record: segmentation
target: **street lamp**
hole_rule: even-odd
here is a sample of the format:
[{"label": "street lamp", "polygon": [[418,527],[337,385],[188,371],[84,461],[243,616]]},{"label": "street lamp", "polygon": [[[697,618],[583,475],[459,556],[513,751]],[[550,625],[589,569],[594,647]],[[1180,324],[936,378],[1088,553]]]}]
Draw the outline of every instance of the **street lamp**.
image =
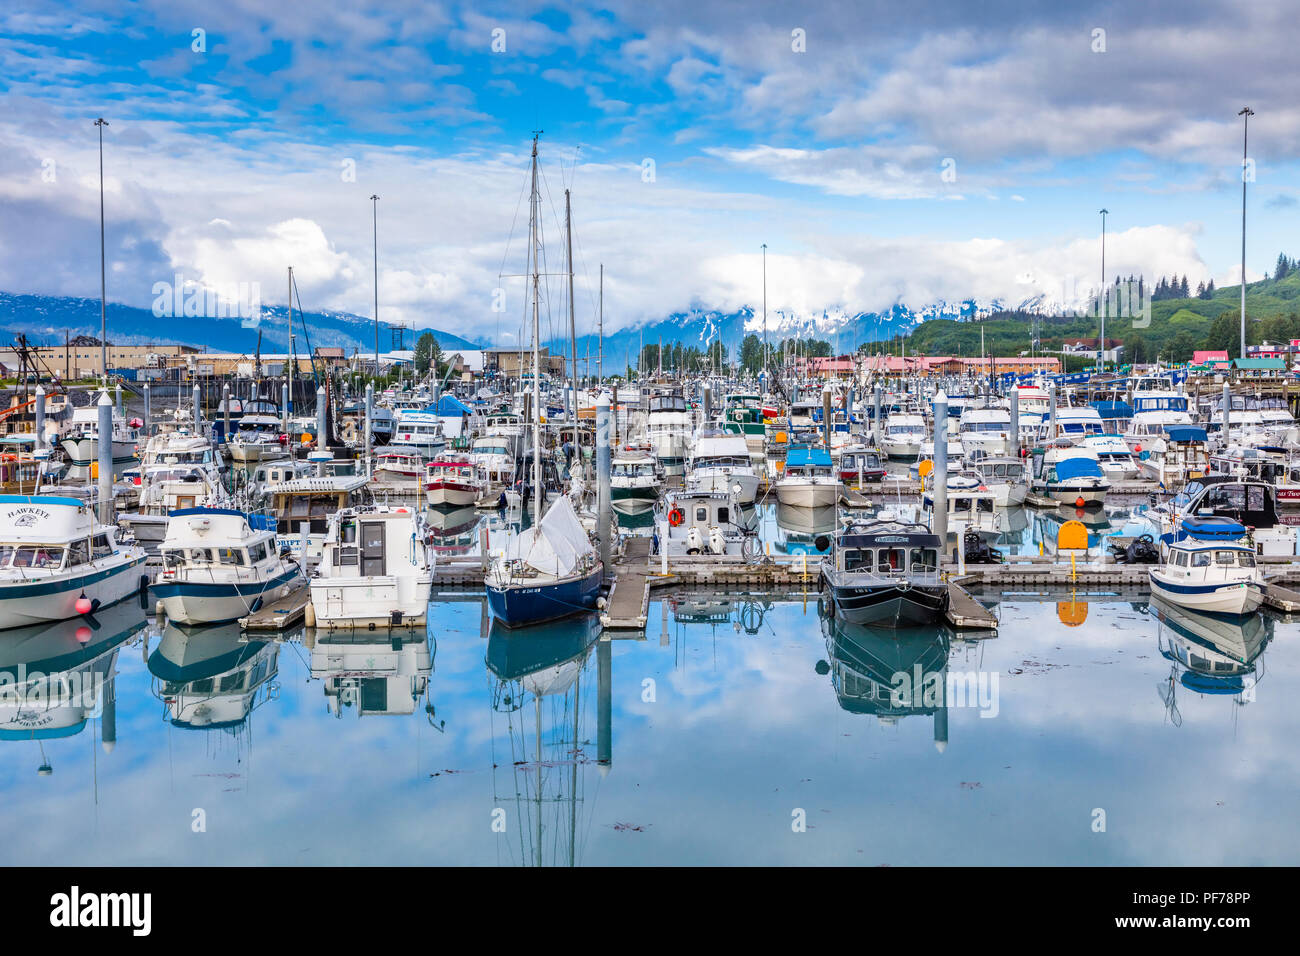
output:
[{"label": "street lamp", "polygon": [[765,376],[767,370],[768,356],[767,319],[766,296],[766,269],[765,262],[767,245],[762,243],[763,271],[763,329],[764,351],[764,366],[763,371]]},{"label": "street lamp", "polygon": [[103,164],[103,128],[110,124],[101,117],[96,120],[94,124],[98,128],[99,148],[100,207],[101,229],[101,373],[104,384],[107,385],[106,313],[106,268],[104,210]]},{"label": "street lamp", "polygon": [[1243,107],[1236,115],[1243,116],[1243,150],[1242,173],[1242,247],[1241,270],[1240,325],[1241,342],[1240,340],[1241,359],[1245,359],[1247,355],[1246,334],[1246,207],[1248,120],[1255,112],[1248,107]]}]

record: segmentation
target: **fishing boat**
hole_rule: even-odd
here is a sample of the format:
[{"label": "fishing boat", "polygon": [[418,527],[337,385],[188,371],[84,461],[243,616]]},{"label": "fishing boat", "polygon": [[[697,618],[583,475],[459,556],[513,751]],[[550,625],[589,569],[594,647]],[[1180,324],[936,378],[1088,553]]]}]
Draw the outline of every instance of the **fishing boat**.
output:
[{"label": "fishing boat", "polygon": [[870,624],[893,627],[930,625],[940,621],[948,607],[948,590],[939,573],[939,558],[943,545],[937,536],[921,525],[894,521],[861,521],[850,523],[835,533],[830,553],[821,563],[822,580],[830,595],[826,613],[853,624]]},{"label": "fishing boat", "polygon": [[[98,431],[98,406],[93,404],[73,411],[72,419],[60,442],[68,461],[67,477],[73,479],[89,479],[98,461],[99,436]],[[114,408],[112,422],[112,463],[115,476],[137,461],[137,449],[139,438],[139,424],[137,419],[127,420]]]},{"label": "fishing boat", "polygon": [[783,471],[775,486],[777,499],[780,504],[806,508],[833,507],[838,500],[842,486],[840,480],[832,472],[831,455],[821,447],[791,447],[787,453]]},{"label": "fishing boat", "polygon": [[253,529],[245,512],[222,508],[192,508],[172,512],[160,551],[163,564],[151,589],[162,604],[168,619],[180,624],[214,624],[235,621],[300,588],[306,580],[300,563],[279,550],[274,531]]},{"label": "fishing boat", "polygon": [[650,452],[626,448],[616,454],[611,463],[610,491],[612,508],[622,513],[642,513],[653,508],[659,496],[661,481],[656,459]]},{"label": "fishing boat", "polygon": [[984,489],[992,493],[995,507],[1002,508],[1014,507],[1022,504],[1027,496],[1029,484],[1027,467],[1024,459],[1009,457],[987,457],[970,462],[967,466],[968,471],[977,477]]},{"label": "fishing boat", "polygon": [[[950,482],[947,489],[948,514],[947,519],[947,537],[950,542],[961,543],[966,535],[974,534],[987,544],[993,544],[1006,530],[1005,512],[996,509],[996,495],[983,484],[964,482]],[[922,497],[922,511],[928,515],[933,528],[934,500],[930,492]]]},{"label": "fishing boat", "polygon": [[539,522],[512,538],[502,554],[493,561],[486,579],[488,603],[492,616],[507,627],[519,627],[557,619],[595,608],[602,575],[602,564],[567,497],[560,497]]},{"label": "fishing boat", "polygon": [[0,630],[77,617],[139,593],[147,581],[142,568],[147,556],[143,548],[117,542],[117,528],[97,522],[90,505],[74,497],[0,495]]},{"label": "fishing boat", "polygon": [[692,425],[692,419],[684,396],[676,391],[651,394],[646,421],[645,432],[661,471],[668,475],[680,475],[684,473]]},{"label": "fishing boat", "polygon": [[988,456],[1004,456],[1010,453],[1012,442],[1010,435],[1010,415],[1007,409],[999,407],[968,408],[961,416],[958,437],[967,456],[982,454]]},{"label": "fishing boat", "polygon": [[726,492],[734,494],[739,504],[751,504],[755,501],[759,484],[759,477],[753,466],[745,440],[737,435],[718,432],[699,435],[691,445],[686,481],[689,490],[704,492]]},{"label": "fishing boat", "polygon": [[336,628],[421,625],[425,621],[433,575],[433,560],[426,545],[427,532],[418,510],[405,507],[371,506],[346,509],[332,515],[323,545],[323,556],[310,581],[313,624],[319,628]]},{"label": "fishing boat", "polygon": [[258,398],[246,402],[236,430],[228,440],[227,445],[232,461],[246,466],[269,460],[288,457],[289,451],[282,439],[282,423],[279,405],[270,399]]},{"label": "fishing boat", "polygon": [[1152,595],[1172,604],[1199,612],[1240,616],[1252,613],[1262,604],[1266,585],[1261,570],[1257,567],[1254,547],[1246,541],[1247,530],[1244,525],[1230,519],[1211,517],[1187,517],[1182,524],[1183,537],[1169,545],[1164,564],[1148,569]]},{"label": "fishing boat", "polygon": [[656,524],[667,521],[667,538],[660,540],[656,538],[658,554],[665,548],[670,556],[706,554],[717,556],[727,555],[755,559],[761,554],[761,543],[739,519],[739,508],[734,496],[727,492],[682,491],[668,493],[665,497],[662,516]]},{"label": "fishing boat", "polygon": [[835,471],[843,483],[881,482],[886,474],[886,463],[879,450],[860,443],[852,443],[832,452],[832,459],[838,459]]},{"label": "fishing boat", "polygon": [[484,492],[484,483],[477,475],[474,462],[467,455],[442,455],[426,464],[424,486],[428,503],[436,507],[473,505]]},{"label": "fishing boat", "polygon": [[[267,485],[262,500],[270,514],[276,516],[280,544],[309,569],[319,562],[330,516],[343,508],[371,504],[374,499],[368,478],[363,475],[327,474],[323,475],[307,475]],[[305,550],[303,537],[304,525],[306,532]]]}]

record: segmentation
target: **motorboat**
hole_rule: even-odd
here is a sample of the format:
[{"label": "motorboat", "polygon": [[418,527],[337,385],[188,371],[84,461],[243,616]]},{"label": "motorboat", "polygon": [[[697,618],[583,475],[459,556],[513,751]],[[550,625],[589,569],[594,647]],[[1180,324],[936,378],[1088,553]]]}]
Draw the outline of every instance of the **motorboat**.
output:
[{"label": "motorboat", "polygon": [[478,477],[476,467],[472,459],[466,455],[443,454],[426,464],[424,487],[428,503],[436,507],[473,505],[483,493],[485,483]]},{"label": "motorboat", "polygon": [[661,481],[656,458],[647,451],[625,448],[614,457],[611,463],[610,490],[612,508],[623,513],[642,513],[652,509],[659,497]]},{"label": "motorboat", "polygon": [[821,561],[822,580],[830,595],[827,613],[852,624],[898,627],[932,625],[942,618],[948,607],[948,589],[939,572],[939,558],[944,546],[937,536],[921,525],[895,521],[850,522],[834,534],[830,554]]},{"label": "motorboat", "polygon": [[1112,483],[1136,478],[1139,473],[1139,468],[1132,452],[1122,435],[1104,433],[1087,435],[1077,442],[1078,447],[1085,449],[1095,454],[1104,474]]},{"label": "motorboat", "polygon": [[273,531],[253,529],[245,512],[222,508],[194,508],[175,511],[170,515],[166,536],[159,550],[163,564],[154,581],[151,591],[161,603],[169,620],[186,625],[227,623],[247,616],[269,602],[276,601],[301,587],[306,581],[301,564],[287,554],[281,554]]},{"label": "motorboat", "polygon": [[886,420],[879,442],[881,448],[889,458],[903,460],[915,459],[920,452],[922,442],[926,440],[927,434],[924,420],[920,415],[908,413],[890,414]]},{"label": "motorboat", "polygon": [[1054,456],[1050,454],[1043,479],[1045,493],[1055,501],[1073,504],[1080,507],[1103,504],[1111,486],[1099,461],[1084,449],[1056,449],[1060,453]]},{"label": "motorboat", "polygon": [[310,578],[312,614],[316,628],[363,628],[422,625],[426,618],[435,563],[426,543],[428,535],[418,509],[383,505],[344,509],[331,516],[323,547],[322,559]]},{"label": "motorboat", "polygon": [[745,440],[738,435],[723,433],[699,435],[691,445],[685,485],[691,490],[702,492],[725,492],[735,495],[739,504],[752,504],[757,496],[759,477],[753,465]]},{"label": "motorboat", "polygon": [[[90,478],[98,466],[99,435],[98,405],[91,405],[74,409],[72,419],[59,441],[68,461],[67,478],[84,480]],[[114,408],[112,419],[112,462],[114,474],[119,475],[127,468],[136,463],[140,431],[138,419],[128,420]]]},{"label": "motorboat", "polygon": [[148,581],[143,568],[147,555],[142,547],[117,541],[117,527],[100,523],[89,504],[74,497],[0,495],[0,630],[74,618],[140,593]]},{"label": "motorboat", "polygon": [[787,452],[783,471],[775,486],[777,500],[782,505],[806,508],[821,508],[835,505],[839,498],[842,486],[839,478],[834,475],[831,456],[825,449],[815,446],[791,447]]},{"label": "motorboat", "polygon": [[1253,613],[1263,602],[1266,583],[1258,566],[1254,546],[1246,541],[1247,531],[1245,526],[1231,519],[1210,516],[1186,518],[1182,524],[1183,537],[1170,544],[1163,564],[1148,569],[1152,596],[1172,604],[1198,612],[1241,616]]}]

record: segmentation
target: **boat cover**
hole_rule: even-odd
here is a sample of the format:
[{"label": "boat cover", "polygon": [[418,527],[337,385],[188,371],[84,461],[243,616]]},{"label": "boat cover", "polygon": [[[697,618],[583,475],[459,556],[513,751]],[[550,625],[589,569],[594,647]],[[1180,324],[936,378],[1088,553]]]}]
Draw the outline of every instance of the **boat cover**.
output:
[{"label": "boat cover", "polygon": [[1056,481],[1067,481],[1087,477],[1105,477],[1098,461],[1087,457],[1072,457],[1056,462],[1055,467]]},{"label": "boat cover", "polygon": [[568,497],[561,497],[550,508],[536,527],[527,529],[510,542],[506,554],[508,559],[520,559],[540,572],[562,577],[571,573],[576,568],[580,556],[593,552],[590,541],[577,516]]}]

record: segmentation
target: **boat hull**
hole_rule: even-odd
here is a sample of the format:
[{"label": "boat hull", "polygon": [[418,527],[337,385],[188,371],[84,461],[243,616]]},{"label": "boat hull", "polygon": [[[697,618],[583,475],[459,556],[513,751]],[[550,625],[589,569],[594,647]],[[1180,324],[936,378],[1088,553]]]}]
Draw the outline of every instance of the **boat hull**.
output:
[{"label": "boat hull", "polygon": [[140,550],[136,555],[113,567],[73,576],[18,583],[6,583],[0,590],[0,630],[74,618],[80,615],[75,606],[82,594],[100,606],[112,605],[140,591],[145,554]]},{"label": "boat hull", "polygon": [[480,491],[476,486],[435,481],[426,483],[426,497],[429,504],[435,506],[455,506],[460,507],[473,505],[477,502]]},{"label": "boat hull", "polygon": [[776,489],[777,498],[779,503],[787,506],[807,508],[823,508],[835,506],[839,496],[839,484],[822,483],[816,484],[778,482]]},{"label": "boat hull", "polygon": [[233,622],[248,615],[268,602],[277,600],[298,589],[305,581],[301,568],[295,567],[263,582],[252,581],[241,583],[214,583],[199,581],[172,581],[159,579],[152,587],[153,595],[160,600],[167,618],[177,624],[212,624]]},{"label": "boat hull", "polygon": [[[68,470],[65,477],[73,479],[85,479],[91,476],[93,464],[98,462],[98,439],[93,437],[65,438],[61,443],[68,460]],[[112,441],[112,458],[114,474],[118,474],[123,470],[138,462],[134,442],[122,441]]]},{"label": "boat hull", "polygon": [[1050,482],[1046,488],[1047,495],[1054,500],[1067,504],[1075,504],[1081,500],[1087,505],[1101,505],[1110,489],[1109,484],[1086,484],[1067,482]]},{"label": "boat hull", "polygon": [[486,590],[490,614],[504,626],[513,628],[552,621],[595,608],[600,588],[602,569],[599,565],[584,577],[533,586],[523,584],[500,587],[489,585]]},{"label": "boat hull", "polygon": [[1206,585],[1188,585],[1162,580],[1158,572],[1153,570],[1149,574],[1152,595],[1177,606],[1204,613],[1244,616],[1255,612],[1263,602],[1263,588],[1248,582],[1235,582]]},{"label": "boat hull", "polygon": [[[311,597],[317,628],[335,629],[423,625],[426,619],[433,574],[426,573],[406,578],[391,576],[363,578],[314,578],[311,582]],[[401,616],[394,621],[394,611]]]},{"label": "boat hull", "polygon": [[847,623],[891,627],[906,627],[930,625],[940,621],[947,610],[949,598],[946,586],[919,586],[903,587],[896,584],[883,585],[833,587],[831,591],[835,615]]}]

